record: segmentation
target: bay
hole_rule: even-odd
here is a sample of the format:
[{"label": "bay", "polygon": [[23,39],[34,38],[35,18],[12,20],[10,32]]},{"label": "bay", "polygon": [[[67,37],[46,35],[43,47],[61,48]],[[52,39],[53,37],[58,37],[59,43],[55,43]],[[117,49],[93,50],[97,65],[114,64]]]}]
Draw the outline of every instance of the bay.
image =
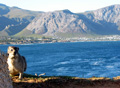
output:
[{"label": "bay", "polygon": [[0,50],[7,52],[7,51],[8,46],[15,46],[20,48],[19,53],[20,51],[20,54],[26,57],[27,63],[28,64],[26,73],[35,75],[33,74],[37,73],[38,74],[46,73],[47,76],[71,76],[88,78],[93,76],[100,77],[109,77],[111,78],[120,75],[120,42],[118,41],[114,41],[112,42],[109,41],[105,42],[85,42],[67,43],[57,43],[39,44],[13,45],[0,45]]}]

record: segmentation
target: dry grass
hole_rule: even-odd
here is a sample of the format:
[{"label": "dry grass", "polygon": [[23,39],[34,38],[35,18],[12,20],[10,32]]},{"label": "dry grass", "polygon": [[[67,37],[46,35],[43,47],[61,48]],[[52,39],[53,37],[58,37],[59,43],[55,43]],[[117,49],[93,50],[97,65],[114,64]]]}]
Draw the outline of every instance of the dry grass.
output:
[{"label": "dry grass", "polygon": [[113,79],[101,77],[100,78],[96,77],[88,78],[89,79],[74,77],[61,76],[57,77],[50,77],[44,76],[40,77],[29,75],[25,75],[27,76],[24,76],[23,80],[19,81],[21,80],[18,80],[18,76],[15,76],[11,79],[13,80],[13,84],[14,88],[120,88],[120,77],[118,76],[119,77],[114,77]]}]

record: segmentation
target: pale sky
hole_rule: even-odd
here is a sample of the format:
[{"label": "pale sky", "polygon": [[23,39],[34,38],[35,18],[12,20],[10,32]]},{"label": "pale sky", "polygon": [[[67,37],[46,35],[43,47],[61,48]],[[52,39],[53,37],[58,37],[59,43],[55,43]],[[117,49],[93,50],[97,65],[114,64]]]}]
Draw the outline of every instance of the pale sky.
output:
[{"label": "pale sky", "polygon": [[5,4],[8,6],[13,7],[11,6],[16,6],[20,8],[29,10],[38,11],[42,11],[46,12],[50,11],[61,10],[68,9],[73,12],[75,13],[88,11],[90,10],[94,10],[104,7],[111,5],[118,4],[120,4],[120,0],[0,0],[0,3]]}]

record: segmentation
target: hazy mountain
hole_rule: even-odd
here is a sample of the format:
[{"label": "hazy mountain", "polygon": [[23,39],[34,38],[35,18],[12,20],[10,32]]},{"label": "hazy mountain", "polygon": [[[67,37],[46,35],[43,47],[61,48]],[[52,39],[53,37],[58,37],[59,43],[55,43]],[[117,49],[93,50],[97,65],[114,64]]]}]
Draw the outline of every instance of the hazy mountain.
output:
[{"label": "hazy mountain", "polygon": [[17,7],[10,7],[3,4],[0,4],[0,36],[4,36],[13,35],[20,32],[21,31],[36,17],[40,12],[36,12],[32,11],[24,10]]},{"label": "hazy mountain", "polygon": [[110,6],[103,8],[93,11],[86,13],[85,14],[86,17],[90,20],[96,24],[96,26],[94,25],[91,26],[95,28],[94,31],[95,33],[100,34],[110,35],[111,34],[120,34],[120,30],[119,32],[120,26],[120,5],[113,5],[111,6]]},{"label": "hazy mountain", "polygon": [[120,30],[119,32],[120,26],[120,5],[114,5],[110,6],[93,11],[89,11],[84,13],[72,13],[72,12],[68,10],[64,10],[51,12],[42,13],[31,22],[24,30],[21,34],[25,32],[26,34],[28,30],[29,32],[29,34],[36,34],[52,36],[64,35],[73,34],[79,35],[79,36],[91,34],[104,35],[113,35],[120,34]]},{"label": "hazy mountain", "polygon": [[15,35],[21,36],[35,34],[49,36],[72,36],[70,37],[77,36],[96,35],[120,35],[120,5],[114,5],[102,8],[97,10],[84,12],[85,13],[72,13],[71,11],[67,10],[63,10],[51,12],[35,12],[21,9],[17,7],[9,7],[2,4],[0,4],[0,35]]},{"label": "hazy mountain", "polygon": [[[58,11],[52,12],[42,13],[37,17],[26,27],[24,31],[26,30],[27,31],[31,32],[31,34],[37,34],[44,35],[53,36],[60,35],[68,33],[69,34],[73,33],[82,34],[82,35],[87,33],[88,33],[88,34],[93,32],[90,29],[92,25],[89,24],[90,20],[88,18],[86,21],[86,16],[84,14],[80,14],[72,13],[71,11],[67,10],[61,10],[63,11]],[[88,27],[89,25],[89,29]]]}]

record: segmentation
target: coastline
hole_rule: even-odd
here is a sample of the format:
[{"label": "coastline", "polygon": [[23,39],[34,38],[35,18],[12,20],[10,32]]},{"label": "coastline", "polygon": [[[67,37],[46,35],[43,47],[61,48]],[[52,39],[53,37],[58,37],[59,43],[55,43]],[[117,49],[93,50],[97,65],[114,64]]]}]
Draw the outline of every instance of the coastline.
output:
[{"label": "coastline", "polygon": [[120,41],[120,36],[118,35],[111,35],[109,36],[104,36],[90,37],[80,37],[66,38],[58,38],[44,37],[39,38],[29,37],[0,37],[0,45],[11,44],[15,45],[16,44],[37,44],[52,43],[58,43],[73,42],[92,42],[107,41]]},{"label": "coastline", "polygon": [[59,41],[53,41],[47,42],[41,41],[43,42],[39,41],[35,42],[37,41],[22,42],[24,41],[20,42],[0,42],[0,45],[8,45],[6,44],[15,45],[24,45],[25,43],[25,45],[29,44],[27,45],[32,44],[41,44],[54,43],[71,43],[84,42],[115,42],[120,41],[120,40],[98,40],[84,41],[71,41],[61,40]]}]

